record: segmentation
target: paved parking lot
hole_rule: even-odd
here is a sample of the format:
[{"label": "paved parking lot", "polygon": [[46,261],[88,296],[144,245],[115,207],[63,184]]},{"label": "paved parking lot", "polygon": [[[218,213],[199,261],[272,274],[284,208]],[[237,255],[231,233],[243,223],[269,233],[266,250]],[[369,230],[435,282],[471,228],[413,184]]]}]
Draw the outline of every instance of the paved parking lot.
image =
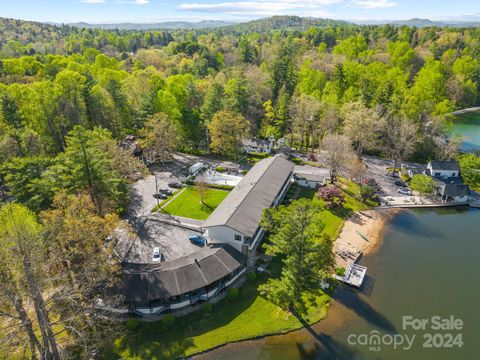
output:
[{"label": "paved parking lot", "polygon": [[[397,181],[402,179],[396,178],[385,174],[386,168],[393,167],[393,161],[389,160],[381,159],[376,157],[372,157],[364,156],[362,159],[367,167],[366,172],[366,177],[375,179],[375,180],[378,185],[379,189],[379,196],[384,197],[407,197],[409,196],[401,195],[396,191],[400,188],[394,184]],[[406,164],[409,168],[416,168],[420,169],[424,166],[417,164],[410,163]]]},{"label": "paved parking lot", "polygon": [[182,257],[186,256],[200,249],[200,247],[193,244],[187,239],[191,235],[201,234],[199,232],[191,229],[165,222],[160,214],[156,215],[146,217],[142,223],[137,223],[137,227],[135,233],[130,237],[125,236],[121,240],[117,249],[121,251],[121,256],[125,262],[140,263],[148,263],[152,262],[153,248],[159,247],[165,261],[173,260]]},{"label": "paved parking lot", "polygon": [[156,190],[156,182],[159,189],[164,188],[168,188],[168,183],[172,182],[176,182],[188,175],[188,168],[196,162],[201,162],[209,166],[215,167],[222,162],[219,160],[214,160],[206,158],[201,158],[192,155],[178,154],[173,155],[174,160],[163,164],[153,166],[149,169],[152,174],[134,183],[131,188],[130,199],[130,204],[127,210],[127,220],[134,223],[137,219],[149,214],[152,208],[157,204],[157,200],[153,196]]},{"label": "paved parking lot", "polygon": [[[150,212],[156,206],[157,201],[153,196],[157,189],[168,188],[168,183],[177,182],[188,174],[188,168],[197,161],[213,167],[219,164],[220,160],[205,159],[189,155],[175,154],[173,161],[165,163],[160,166],[155,165],[150,168],[151,174],[133,184],[131,188],[130,203],[124,219],[132,228],[133,234],[121,233],[116,250],[119,255],[125,262],[148,263],[152,261],[153,249],[158,246],[166,261],[171,260],[185,256],[197,251],[199,247],[190,243],[187,236],[200,233],[194,228],[199,226],[198,221],[186,219],[176,219],[164,214]],[[187,226],[181,226],[178,222],[186,222]]]}]

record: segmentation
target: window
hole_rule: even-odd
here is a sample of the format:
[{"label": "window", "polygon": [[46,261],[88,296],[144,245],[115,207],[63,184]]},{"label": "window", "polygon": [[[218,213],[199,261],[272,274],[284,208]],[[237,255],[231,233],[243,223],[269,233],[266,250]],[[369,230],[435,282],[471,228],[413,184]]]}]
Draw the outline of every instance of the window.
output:
[{"label": "window", "polygon": [[441,173],[439,172],[435,172],[435,176],[437,177],[441,176]]},{"label": "window", "polygon": [[237,241],[241,241],[242,239],[241,235],[237,235],[237,233],[234,237],[235,240]]},{"label": "window", "polygon": [[456,177],[456,172],[453,172],[452,175],[452,177]]}]

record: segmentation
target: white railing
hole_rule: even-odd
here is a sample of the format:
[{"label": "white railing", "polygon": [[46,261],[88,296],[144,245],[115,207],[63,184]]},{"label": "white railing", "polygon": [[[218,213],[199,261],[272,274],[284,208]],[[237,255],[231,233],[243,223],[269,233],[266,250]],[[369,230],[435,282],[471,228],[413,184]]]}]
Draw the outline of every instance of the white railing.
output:
[{"label": "white railing", "polygon": [[246,268],[243,268],[236,276],[227,282],[226,281],[225,286],[228,286],[238,279],[240,276],[246,272]]}]

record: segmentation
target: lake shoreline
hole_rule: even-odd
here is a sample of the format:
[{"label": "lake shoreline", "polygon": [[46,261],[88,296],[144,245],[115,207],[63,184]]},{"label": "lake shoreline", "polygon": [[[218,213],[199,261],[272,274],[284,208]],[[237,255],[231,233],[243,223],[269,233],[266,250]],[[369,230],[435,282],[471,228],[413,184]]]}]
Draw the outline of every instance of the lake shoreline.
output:
[{"label": "lake shoreline", "polygon": [[[353,213],[350,218],[346,220],[338,237],[334,243],[334,248],[340,246],[344,246],[348,243],[359,248],[362,252],[362,256],[366,255],[371,256],[378,250],[383,242],[384,231],[388,223],[394,219],[397,214],[401,213],[404,209],[370,209]],[[352,319],[355,315],[351,310],[348,310],[332,296],[329,301],[327,311],[324,317],[308,326],[279,333],[269,334],[242,340],[223,344],[213,348],[192,355],[189,359],[203,360],[208,360],[208,355],[227,347],[241,347],[250,342],[266,341],[275,343],[277,339],[281,339],[286,335],[303,338],[311,336],[308,329],[312,329],[316,332],[331,332],[348,325],[348,321]],[[355,232],[361,228],[368,241]],[[337,265],[339,265],[338,258],[336,255]]]},{"label": "lake shoreline", "polygon": [[345,222],[338,238],[335,240],[333,249],[335,254],[336,262],[337,266],[342,267],[346,266],[346,260],[339,255],[338,252],[348,250],[354,252],[359,252],[362,256],[369,255],[375,252],[383,242],[383,232],[386,224],[394,218],[403,209],[372,209],[353,213]]}]

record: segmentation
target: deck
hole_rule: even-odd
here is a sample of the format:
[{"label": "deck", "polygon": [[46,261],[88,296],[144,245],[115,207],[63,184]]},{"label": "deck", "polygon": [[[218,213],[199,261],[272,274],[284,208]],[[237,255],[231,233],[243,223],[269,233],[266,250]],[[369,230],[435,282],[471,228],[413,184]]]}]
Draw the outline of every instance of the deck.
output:
[{"label": "deck", "polygon": [[353,262],[348,262],[346,269],[345,267],[345,272],[344,276],[336,275],[336,279],[348,285],[360,288],[366,275],[367,267],[357,264]]}]

